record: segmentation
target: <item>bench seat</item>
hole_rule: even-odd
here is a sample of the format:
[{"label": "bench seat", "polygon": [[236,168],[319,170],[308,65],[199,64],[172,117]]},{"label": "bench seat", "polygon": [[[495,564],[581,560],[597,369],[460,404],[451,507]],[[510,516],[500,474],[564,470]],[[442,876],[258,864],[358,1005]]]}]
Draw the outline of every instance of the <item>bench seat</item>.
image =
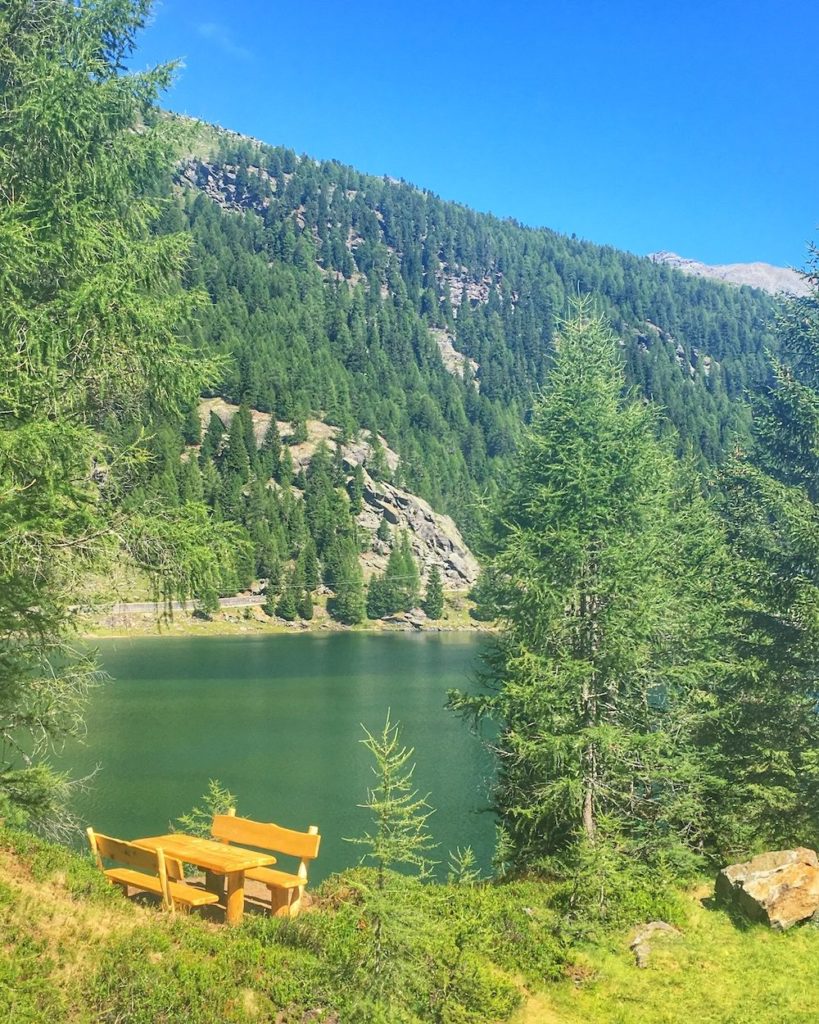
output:
[{"label": "bench seat", "polygon": [[220,902],[218,894],[178,881],[168,879],[168,890],[174,903],[181,903],[191,907],[198,907]]},{"label": "bench seat", "polygon": [[305,879],[301,878],[297,875],[277,870],[262,867],[245,871],[245,878],[254,880],[266,885],[271,888],[297,888],[305,884]]},{"label": "bench seat", "polygon": [[126,868],[113,868],[104,871],[105,876],[114,883],[121,885],[133,887],[142,890],[151,892],[161,897],[164,897],[162,882],[158,876],[153,876],[137,870]]},{"label": "bench seat", "polygon": [[[114,868],[103,871],[106,877],[116,884],[129,886],[156,894],[163,898],[161,878],[128,868]],[[169,879],[167,883],[168,891],[174,904],[183,904],[190,907],[197,907],[217,903],[219,899],[217,894],[190,885],[186,883]]]},{"label": "bench seat", "polygon": [[214,839],[294,857],[299,859],[298,870],[292,873],[267,867],[252,868],[245,871],[245,878],[263,884],[269,889],[271,898],[271,915],[279,917],[296,917],[301,910],[307,879],[308,864],[318,855],[320,840],[317,827],[311,825],[307,832],[299,832],[276,825],[237,817],[234,808],[230,808],[226,814],[214,814],[211,831]]}]

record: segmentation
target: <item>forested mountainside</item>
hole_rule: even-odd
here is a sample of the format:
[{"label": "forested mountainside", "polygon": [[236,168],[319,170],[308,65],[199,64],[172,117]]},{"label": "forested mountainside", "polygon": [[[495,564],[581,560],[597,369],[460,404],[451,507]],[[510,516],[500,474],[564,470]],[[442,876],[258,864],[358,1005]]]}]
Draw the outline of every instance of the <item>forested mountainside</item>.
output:
[{"label": "forested mountainside", "polygon": [[[204,354],[225,356],[221,378],[211,392],[248,411],[235,422],[248,425],[250,409],[292,424],[289,443],[302,439],[308,418],[333,426],[341,443],[365,435],[380,438],[401,457],[397,466],[366,465],[367,473],[427,499],[437,511],[451,513],[469,540],[476,536],[475,492],[492,493],[502,482],[503,470],[536,391],[548,374],[556,328],[576,295],[591,292],[619,335],[628,378],[664,407],[680,453],[690,453],[700,468],[715,464],[747,425],[743,391],[767,372],[763,351],[771,345],[775,300],[759,291],[693,278],[634,255],[470,210],[399,181],[368,176],[335,162],[317,161],[202,125],[193,154],[180,161],[158,231],[191,233],[194,247],[185,285],[205,294],[191,340]],[[192,409],[187,430],[158,425],[157,458],[133,501],[159,487],[165,498],[203,496],[219,515],[244,525],[255,553],[247,558],[246,579],[288,562],[311,535],[323,565],[331,538],[290,507],[291,468],[266,455],[279,491],[264,486],[253,444],[230,443],[221,424],[216,422],[196,458],[179,461],[184,448],[201,441],[196,413]],[[343,509],[328,491],[322,501],[337,519],[336,532],[354,537],[355,505]],[[360,484],[321,457],[321,479],[359,491]],[[303,471],[292,479],[297,491],[308,483]],[[280,436],[267,441],[278,451]]]}]

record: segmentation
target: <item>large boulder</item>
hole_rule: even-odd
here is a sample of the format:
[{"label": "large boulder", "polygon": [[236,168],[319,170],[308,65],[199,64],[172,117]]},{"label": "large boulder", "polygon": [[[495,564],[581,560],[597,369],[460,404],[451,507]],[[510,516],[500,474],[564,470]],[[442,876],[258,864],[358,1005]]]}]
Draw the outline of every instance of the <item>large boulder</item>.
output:
[{"label": "large boulder", "polygon": [[731,903],[753,920],[760,921],[777,930],[785,930],[793,925],[810,918],[819,911],[819,860],[815,851],[802,847],[794,849],[764,853],[746,862],[725,867],[717,876],[716,894],[719,899]]}]

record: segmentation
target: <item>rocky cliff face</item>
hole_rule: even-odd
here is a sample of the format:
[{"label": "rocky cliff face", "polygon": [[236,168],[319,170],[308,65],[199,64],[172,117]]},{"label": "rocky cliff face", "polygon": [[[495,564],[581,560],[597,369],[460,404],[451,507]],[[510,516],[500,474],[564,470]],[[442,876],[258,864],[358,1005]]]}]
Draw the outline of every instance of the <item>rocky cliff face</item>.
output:
[{"label": "rocky cliff face", "polygon": [[796,296],[806,295],[809,291],[808,285],[797,272],[789,268],[776,266],[761,262],[717,265],[708,265],[695,260],[682,257],[672,252],[660,251],[648,255],[648,259],[660,264],[664,264],[690,275],[714,279],[739,286],[744,285],[760,289],[774,295],[781,294]]},{"label": "rocky cliff face", "polygon": [[[363,508],[357,520],[360,527],[371,535],[371,547],[360,555],[365,578],[385,569],[392,543],[379,540],[376,533],[382,518],[386,519],[394,540],[403,530],[409,533],[412,550],[424,580],[434,565],[440,569],[445,590],[466,590],[477,580],[479,565],[451,517],[435,512],[425,500],[389,482],[376,480],[372,475],[373,438],[363,430],[357,437],[342,446],[342,462],[350,474],[360,465],[364,472]],[[318,420],[307,420],[307,441],[289,446],[295,470],[306,468],[319,444],[323,442],[333,451],[338,447],[338,429]],[[211,414],[215,413],[228,428],[238,408],[218,397],[201,401],[199,410],[202,423],[206,426]],[[272,415],[253,410],[251,414],[257,443],[261,443]],[[399,456],[387,446],[383,438],[379,438],[385,461],[392,474],[399,467]],[[277,420],[278,429],[285,445],[292,432],[292,424]],[[293,492],[300,496],[302,492],[295,488]]]}]

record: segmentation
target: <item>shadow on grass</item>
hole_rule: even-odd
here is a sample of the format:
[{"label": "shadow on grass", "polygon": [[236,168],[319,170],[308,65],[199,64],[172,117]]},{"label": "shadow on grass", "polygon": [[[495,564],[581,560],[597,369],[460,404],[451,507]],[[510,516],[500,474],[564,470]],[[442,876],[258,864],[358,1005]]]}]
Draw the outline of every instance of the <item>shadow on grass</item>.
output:
[{"label": "shadow on grass", "polygon": [[727,918],[738,931],[746,932],[758,926],[757,922],[751,921],[740,909],[729,903],[718,898],[714,895],[710,895],[699,900],[700,905],[706,910],[712,913],[720,914]]},{"label": "shadow on grass", "polygon": [[[225,924],[226,912],[224,896],[218,904],[205,905],[189,911],[178,909],[176,914],[198,918],[215,924]],[[252,889],[245,892],[244,913],[245,918],[250,916],[261,917],[270,917],[270,901],[262,898]],[[162,911],[162,901],[160,897],[150,892],[129,887],[127,898],[130,902]],[[204,882],[201,878],[188,878],[184,881],[195,888],[204,888]]]}]

